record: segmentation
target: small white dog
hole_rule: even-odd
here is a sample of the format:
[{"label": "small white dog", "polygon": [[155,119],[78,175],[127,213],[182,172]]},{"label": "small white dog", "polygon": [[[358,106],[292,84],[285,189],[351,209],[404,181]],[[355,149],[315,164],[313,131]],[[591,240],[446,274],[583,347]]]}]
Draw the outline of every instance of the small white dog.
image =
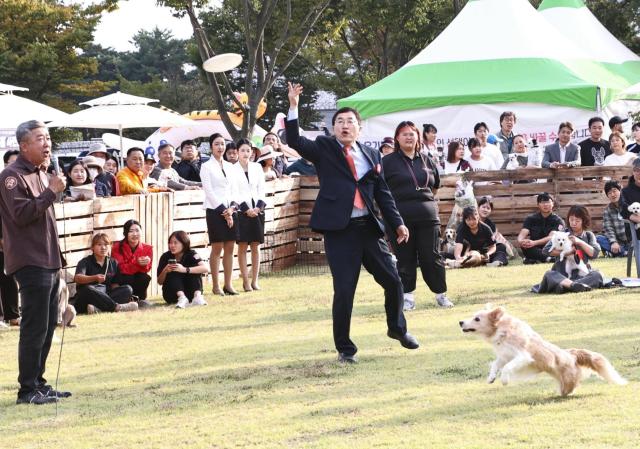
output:
[{"label": "small white dog", "polygon": [[[635,214],[639,214],[640,216],[640,203],[638,202],[633,202],[627,208],[630,213]],[[635,225],[635,229],[640,229],[640,223],[636,223]]]},{"label": "small white dog", "polygon": [[585,276],[590,272],[584,261],[580,259],[576,263],[576,257],[574,257],[574,246],[569,237],[569,232],[554,231],[552,235],[552,249],[561,251],[559,255],[559,261],[565,261],[565,272],[570,275],[576,268],[581,276]]},{"label": "small white dog", "polygon": [[545,340],[525,322],[506,313],[503,307],[493,308],[489,303],[485,309],[478,312],[471,318],[458,322],[463,332],[474,332],[491,344],[497,357],[491,364],[487,382],[492,384],[500,373],[501,382],[506,385],[514,381],[525,380],[543,372],[547,373],[558,381],[561,396],[565,396],[573,392],[581,380],[587,377],[593,372],[609,382],[619,385],[624,385],[628,382],[620,376],[608,360],[601,354],[583,349],[563,349]]},{"label": "small white dog", "polygon": [[506,167],[507,170],[513,170],[518,169],[520,165],[518,161],[518,156],[526,157],[529,155],[526,153],[510,153],[508,156],[508,161]]}]

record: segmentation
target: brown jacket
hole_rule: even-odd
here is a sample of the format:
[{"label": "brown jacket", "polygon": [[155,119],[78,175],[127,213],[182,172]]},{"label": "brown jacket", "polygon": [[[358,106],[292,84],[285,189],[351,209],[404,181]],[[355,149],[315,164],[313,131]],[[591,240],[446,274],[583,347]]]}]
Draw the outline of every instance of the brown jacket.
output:
[{"label": "brown jacket", "polygon": [[16,161],[0,172],[0,212],[2,219],[3,242],[5,257],[5,269],[8,274],[12,274],[26,266],[35,266],[48,269],[60,269],[63,265],[59,244],[56,222],[53,205],[56,199],[55,193],[47,187],[46,174],[42,172],[20,154]]}]

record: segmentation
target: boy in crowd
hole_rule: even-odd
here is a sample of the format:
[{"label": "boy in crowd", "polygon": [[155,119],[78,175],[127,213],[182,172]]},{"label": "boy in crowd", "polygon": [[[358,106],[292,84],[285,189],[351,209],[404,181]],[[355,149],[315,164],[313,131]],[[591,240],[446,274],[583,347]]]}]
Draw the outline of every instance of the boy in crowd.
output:
[{"label": "boy in crowd", "polygon": [[564,230],[565,224],[561,217],[553,212],[554,202],[551,196],[546,192],[538,195],[537,200],[538,212],[530,215],[524,221],[523,228],[520,232],[517,239],[519,245],[522,250],[524,257],[523,264],[549,263],[554,259],[543,254],[542,250],[546,244],[551,238],[551,232]]},{"label": "boy in crowd", "polygon": [[603,235],[598,235],[597,240],[600,245],[603,252],[610,257],[625,257],[630,246],[629,239],[627,235],[623,218],[620,212],[619,202],[621,193],[621,186],[617,181],[611,180],[605,183],[604,191],[610,202],[610,203],[605,209],[603,215]]}]

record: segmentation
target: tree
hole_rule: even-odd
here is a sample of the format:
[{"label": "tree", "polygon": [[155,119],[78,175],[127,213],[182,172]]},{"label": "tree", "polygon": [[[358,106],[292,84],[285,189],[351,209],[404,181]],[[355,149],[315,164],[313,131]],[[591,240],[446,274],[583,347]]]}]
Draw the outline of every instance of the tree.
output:
[{"label": "tree", "polygon": [[30,89],[26,96],[69,111],[77,109],[72,95],[92,94],[102,92],[111,86],[107,83],[97,80],[82,83],[82,79],[97,72],[97,60],[83,55],[83,50],[91,45],[94,30],[102,12],[114,9],[116,5],[116,0],[102,0],[85,7],[60,1],[2,0],[0,11],[0,70],[4,82],[20,85]]},{"label": "tree", "polygon": [[[259,103],[273,87],[276,82],[289,67],[306,42],[318,19],[329,4],[330,0],[312,1],[298,1],[294,12],[292,0],[263,0],[259,2],[250,0],[227,0],[222,2],[222,8],[228,8],[236,16],[241,18],[241,37],[247,52],[247,67],[244,78],[244,90],[248,96],[248,104],[242,104],[232,96],[233,107],[243,110],[243,122],[241,130],[237,130],[226,114],[221,114],[222,121],[232,138],[236,139],[250,135],[256,123]],[[202,61],[216,55],[195,11],[195,7],[204,7],[206,0],[162,0],[158,2],[171,7],[177,12],[188,16],[192,25],[199,55]],[[228,108],[219,83],[219,80],[229,93],[233,90],[226,74],[222,73],[215,74],[206,72],[206,80],[213,94],[218,111],[224,111]],[[289,51],[283,52],[285,45]],[[235,76],[241,76],[236,72]]]}]

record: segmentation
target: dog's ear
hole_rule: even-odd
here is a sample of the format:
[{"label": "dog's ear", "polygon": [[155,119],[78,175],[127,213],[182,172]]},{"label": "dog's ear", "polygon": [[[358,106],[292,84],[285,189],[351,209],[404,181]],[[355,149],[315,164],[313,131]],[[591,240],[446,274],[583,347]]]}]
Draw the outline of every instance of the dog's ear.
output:
[{"label": "dog's ear", "polygon": [[501,306],[499,306],[491,311],[488,316],[490,321],[496,322],[500,320],[504,314],[505,313],[505,309]]}]

